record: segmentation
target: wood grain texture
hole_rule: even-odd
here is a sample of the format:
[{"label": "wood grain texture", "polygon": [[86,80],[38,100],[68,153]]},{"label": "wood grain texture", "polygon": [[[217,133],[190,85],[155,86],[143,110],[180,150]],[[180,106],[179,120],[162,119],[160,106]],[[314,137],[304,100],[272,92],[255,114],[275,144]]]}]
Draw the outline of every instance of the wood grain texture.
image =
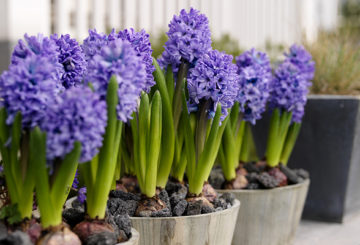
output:
[{"label": "wood grain texture", "polygon": [[307,180],[302,183],[269,190],[217,190],[218,193],[230,192],[234,194],[237,199],[241,201],[241,209],[239,213],[233,239],[233,245],[288,245],[292,244],[301,217],[310,181]]},{"label": "wood grain texture", "polygon": [[240,202],[236,200],[234,205],[229,209],[214,213],[191,216],[174,217],[154,218],[131,217],[132,225],[140,234],[140,245],[230,245],[234,231],[237,217],[240,206]]}]

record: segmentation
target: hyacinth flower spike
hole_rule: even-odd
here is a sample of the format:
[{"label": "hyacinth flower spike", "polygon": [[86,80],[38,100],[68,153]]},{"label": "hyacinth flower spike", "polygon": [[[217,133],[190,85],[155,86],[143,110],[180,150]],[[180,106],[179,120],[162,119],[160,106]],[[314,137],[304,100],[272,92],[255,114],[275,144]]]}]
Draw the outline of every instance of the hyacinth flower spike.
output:
[{"label": "hyacinth flower spike", "polygon": [[34,174],[34,168],[30,166],[29,157],[29,141],[30,133],[34,127],[39,126],[45,117],[45,111],[48,105],[51,104],[58,91],[61,86],[60,75],[63,70],[61,65],[58,61],[59,53],[55,42],[50,39],[39,34],[38,36],[31,36],[25,35],[25,40],[20,40],[13,51],[9,68],[3,72],[0,78],[0,96],[2,99],[0,103],[1,110],[0,115],[0,149],[4,167],[4,171],[7,188],[10,194],[11,204],[16,206],[19,213],[19,218],[12,221],[18,222],[26,218],[31,218],[33,205],[33,190],[35,185]]},{"label": "hyacinth flower spike", "polygon": [[[229,182],[235,179],[236,175],[236,169],[240,162],[247,162],[251,160],[251,156],[255,148],[253,141],[251,130],[251,124],[254,125],[257,120],[261,118],[261,114],[266,110],[266,106],[269,95],[271,76],[271,69],[269,60],[266,54],[255,50],[251,49],[236,58],[239,77],[239,89],[236,102],[231,109],[229,121],[225,129],[221,145],[219,151],[218,159],[221,164],[225,178]],[[236,188],[235,183],[233,188]]]},{"label": "hyacinth flower spike", "polygon": [[[32,131],[30,137],[30,162],[36,169],[36,190],[38,203],[41,215],[41,221],[44,228],[51,226],[56,226],[61,224],[62,218],[62,208],[65,202],[71,186],[74,180],[78,163],[83,163],[88,161],[94,157],[98,151],[97,149],[102,145],[102,138],[105,131],[106,119],[106,106],[104,102],[88,88],[71,88],[57,97],[55,103],[49,106],[44,122]],[[54,170],[49,176],[49,166]]]},{"label": "hyacinth flower spike", "polygon": [[[217,156],[224,130],[228,122],[227,110],[233,106],[237,94],[239,81],[236,65],[232,64],[232,56],[220,52],[216,50],[212,50],[199,59],[195,67],[191,69],[187,82],[187,86],[188,98],[184,89],[182,93],[183,103],[182,121],[181,124],[184,129],[185,144],[187,159],[187,164],[186,171],[189,183],[189,192],[193,195],[197,196],[201,194],[203,190],[204,184],[207,180]],[[196,111],[195,123],[191,121],[189,113]],[[187,108],[191,109],[188,112]]]},{"label": "hyacinth flower spike", "polygon": [[[191,8],[188,12],[184,9],[180,11],[180,14],[174,16],[169,25],[169,31],[167,32],[168,40],[165,44],[165,50],[159,60],[160,67],[166,70],[165,79],[166,90],[172,107],[173,125],[176,135],[175,139],[172,143],[175,149],[174,155],[172,161],[173,167],[171,175],[180,182],[182,182],[186,166],[186,158],[183,153],[185,150],[184,140],[182,128],[178,126],[181,120],[182,104],[182,90],[190,68],[193,68],[198,59],[211,49],[211,35],[208,20],[206,16],[202,14],[197,10]],[[163,165],[165,167],[161,179],[165,179],[169,175],[171,164],[165,161]],[[169,144],[164,144],[163,148],[168,147]],[[161,94],[163,100],[165,95]],[[163,112],[165,114],[165,103]],[[164,183],[158,183],[162,186]],[[164,136],[164,142],[166,140]]]},{"label": "hyacinth flower spike", "polygon": [[113,32],[108,35],[95,33],[97,31],[89,31],[89,36],[84,42],[83,47],[88,63],[87,72],[85,79],[99,96],[106,102],[108,119],[103,144],[98,155],[87,164],[81,165],[80,169],[83,175],[87,189],[87,212],[91,219],[97,218],[102,219],[105,217],[105,213],[108,196],[114,180],[115,172],[118,159],[119,149],[123,123],[128,121],[138,106],[138,102],[141,92],[146,90],[146,66],[129,41],[123,40]]},{"label": "hyacinth flower spike", "polygon": [[266,158],[268,165],[272,167],[276,166],[280,163],[287,164],[289,158],[295,144],[300,128],[305,106],[307,99],[308,87],[312,85],[310,81],[313,77],[314,73],[314,63],[310,54],[301,46],[293,45],[290,49],[290,54],[285,54],[286,58],[282,64],[277,68],[271,85],[272,89],[270,96],[270,108],[273,110],[271,118],[266,153]]}]

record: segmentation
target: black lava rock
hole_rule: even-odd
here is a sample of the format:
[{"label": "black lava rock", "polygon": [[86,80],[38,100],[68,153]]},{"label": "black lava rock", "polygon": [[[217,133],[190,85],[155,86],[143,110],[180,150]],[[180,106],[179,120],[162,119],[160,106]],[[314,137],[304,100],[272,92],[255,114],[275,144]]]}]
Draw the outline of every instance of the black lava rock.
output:
[{"label": "black lava rock", "polygon": [[202,208],[203,204],[202,206],[202,201],[200,200],[201,201],[192,202],[188,203],[187,210],[186,209],[186,214],[190,216],[191,215],[197,215],[201,214]]},{"label": "black lava rock", "polygon": [[109,232],[102,232],[100,233],[96,233],[88,237],[86,241],[85,242],[86,245],[113,245],[117,243],[117,237],[115,233]]},{"label": "black lava rock", "polygon": [[167,183],[165,188],[168,193],[168,194],[170,197],[173,193],[178,191],[184,187],[184,185],[178,182],[176,182],[169,180]]},{"label": "black lava rock", "polygon": [[168,194],[166,190],[164,189],[162,189],[159,194],[159,196],[160,200],[161,200],[166,204],[167,208],[171,211],[170,199]]},{"label": "black lava rock", "polygon": [[292,170],[286,166],[285,166],[282,164],[280,164],[280,169],[286,176],[288,180],[289,184],[295,184],[300,183],[302,179],[298,177],[298,176],[295,171]]},{"label": "black lava rock", "polygon": [[249,183],[247,187],[246,188],[246,189],[253,190],[260,189],[260,184],[258,183]]},{"label": "black lava rock", "polygon": [[205,214],[215,212],[215,209],[213,207],[206,205],[202,205],[201,212],[203,214]]},{"label": "black lava rock", "polygon": [[308,179],[310,177],[309,172],[303,169],[296,169],[294,170],[298,177],[300,177],[305,180],[306,179]]},{"label": "black lava rock", "polygon": [[231,204],[229,205],[233,205],[233,204],[235,200],[235,198],[234,194],[233,194],[229,192],[226,192],[224,193],[220,196],[219,197],[220,199],[224,199],[226,203]]},{"label": "black lava rock", "polygon": [[66,223],[73,227],[77,224],[84,220],[85,214],[85,212],[76,208],[70,208],[68,209],[64,209],[62,213],[62,216]]},{"label": "black lava rock", "polygon": [[171,217],[171,213],[169,209],[167,208],[165,208],[158,211],[155,211],[151,213],[151,217]]},{"label": "black lava rock", "polygon": [[211,185],[214,189],[221,189],[224,183],[225,183],[225,179],[221,168],[214,168],[211,172],[208,180]]},{"label": "black lava rock", "polygon": [[125,201],[119,198],[110,198],[108,201],[108,202],[107,206],[110,213],[111,214],[115,216],[116,215],[122,215],[127,214],[130,216],[134,216],[136,210],[138,205],[138,201],[134,200],[129,200]]},{"label": "black lava rock", "polygon": [[272,176],[265,172],[261,173],[258,179],[262,186],[265,188],[269,189],[274,188],[278,186],[278,183],[276,179]]},{"label": "black lava rock", "polygon": [[30,238],[28,234],[18,230],[6,236],[2,236],[2,237],[0,240],[0,244],[3,245],[33,245]]},{"label": "black lava rock", "polygon": [[179,201],[180,203],[180,201],[185,199],[187,194],[187,188],[184,186],[180,186],[182,187],[177,190],[177,191],[172,193],[170,197],[170,203],[172,207],[174,207],[176,206]]},{"label": "black lava rock", "polygon": [[173,217],[174,216],[182,216],[184,213],[186,209],[188,204],[187,201],[183,199],[184,200],[179,201],[174,207],[172,210]]},{"label": "black lava rock", "polygon": [[71,204],[72,208],[73,208],[79,211],[80,212],[86,213],[85,212],[85,207],[84,203],[82,203],[77,199],[75,199]]},{"label": "black lava rock", "polygon": [[129,215],[125,214],[126,215],[118,215],[114,217],[114,220],[116,224],[118,229],[124,231],[125,235],[126,233],[127,238],[130,238],[131,236],[131,221]]},{"label": "black lava rock", "polygon": [[258,182],[259,174],[257,173],[254,172],[247,174],[246,177],[249,183],[260,183]]},{"label": "black lava rock", "polygon": [[7,228],[3,221],[0,221],[0,241],[7,236]]},{"label": "black lava rock", "polygon": [[109,195],[113,198],[119,198],[125,201],[131,200],[140,201],[141,197],[138,195],[128,192],[124,192],[120,190],[112,190]]},{"label": "black lava rock", "polygon": [[222,210],[227,208],[227,202],[222,198],[215,198],[213,202],[213,203],[215,210],[218,210],[218,208],[222,208],[220,209]]},{"label": "black lava rock", "polygon": [[250,163],[245,163],[243,167],[247,170],[248,173],[260,173],[260,169],[256,164],[255,162],[248,162]]}]

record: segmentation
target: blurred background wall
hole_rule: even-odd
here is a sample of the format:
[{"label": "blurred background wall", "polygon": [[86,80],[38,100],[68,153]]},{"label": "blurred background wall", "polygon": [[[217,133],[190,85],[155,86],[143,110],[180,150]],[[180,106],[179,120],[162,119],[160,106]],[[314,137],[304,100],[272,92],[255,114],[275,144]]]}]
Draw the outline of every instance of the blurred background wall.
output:
[{"label": "blurred background wall", "polygon": [[168,30],[167,26],[173,15],[178,13],[182,8],[187,9],[191,6],[200,10],[208,16],[214,39],[219,39],[225,35],[232,38],[242,49],[254,47],[261,48],[270,43],[276,45],[280,44],[285,46],[304,40],[311,42],[316,41],[319,30],[332,30],[336,28],[339,20],[339,6],[344,2],[340,0],[0,0],[0,71],[7,67],[12,46],[26,33],[31,34],[43,33],[47,35],[51,33],[69,33],[80,41],[86,37],[88,28],[95,28],[99,31],[107,32],[113,28],[120,29],[132,27],[139,29],[143,28],[153,36],[158,36]]}]

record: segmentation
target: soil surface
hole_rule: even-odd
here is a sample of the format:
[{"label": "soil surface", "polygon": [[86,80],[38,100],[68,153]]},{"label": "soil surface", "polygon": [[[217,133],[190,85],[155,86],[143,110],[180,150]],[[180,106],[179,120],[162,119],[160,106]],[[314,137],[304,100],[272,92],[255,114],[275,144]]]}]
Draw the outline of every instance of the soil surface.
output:
[{"label": "soil surface", "polygon": [[226,181],[222,171],[221,167],[217,166],[212,171],[209,178],[209,183],[216,189],[248,189],[252,190],[261,189],[269,189],[291,185],[300,183],[309,178],[309,174],[306,170],[302,169],[291,169],[288,167],[281,164],[277,167],[272,168],[268,167],[264,161],[258,162],[240,163],[236,171],[236,178],[230,181]]},{"label": "soil surface", "polygon": [[161,190],[158,190],[155,198],[147,198],[139,194],[135,194],[130,192],[126,192],[122,190],[115,190],[110,192],[110,197],[108,203],[108,210],[111,215],[128,215],[134,217],[160,217],[183,216],[195,215],[209,213],[223,210],[229,208],[233,205],[235,199],[233,195],[226,193],[219,196],[209,184],[205,184],[203,191],[204,195],[198,196],[188,196],[188,186],[174,181],[168,181],[166,188]]}]

